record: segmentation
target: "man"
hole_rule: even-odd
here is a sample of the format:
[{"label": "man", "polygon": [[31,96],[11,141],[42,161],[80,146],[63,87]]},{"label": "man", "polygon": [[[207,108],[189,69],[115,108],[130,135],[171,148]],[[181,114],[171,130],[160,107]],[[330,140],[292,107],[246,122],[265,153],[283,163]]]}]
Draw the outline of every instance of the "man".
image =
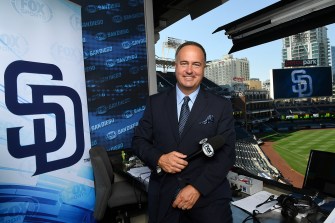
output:
[{"label": "man", "polygon": [[[230,206],[231,192],[226,175],[235,162],[235,137],[233,113],[231,102],[226,98],[215,95],[200,88],[200,84],[203,78],[206,64],[206,53],[203,47],[194,41],[184,42],[176,51],[175,60],[175,70],[177,82],[176,87],[161,93],[149,97],[146,108],[133,137],[133,148],[136,155],[141,159],[153,170],[150,179],[148,194],[149,223],[208,223],[231,223],[232,219]],[[201,150],[200,141],[205,138],[209,139],[218,135],[222,135],[226,142],[215,152],[214,156],[209,158],[202,154],[187,162],[187,157]],[[187,103],[190,112],[185,125],[180,134],[178,123],[185,119],[180,114],[185,95],[191,100]]]}]

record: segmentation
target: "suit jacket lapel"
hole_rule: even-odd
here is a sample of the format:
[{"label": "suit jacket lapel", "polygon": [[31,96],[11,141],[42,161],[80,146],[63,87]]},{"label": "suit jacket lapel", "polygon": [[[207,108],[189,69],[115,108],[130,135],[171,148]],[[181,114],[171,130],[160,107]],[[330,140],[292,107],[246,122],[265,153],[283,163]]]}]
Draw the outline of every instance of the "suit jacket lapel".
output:
[{"label": "suit jacket lapel", "polygon": [[176,90],[174,86],[167,94],[167,101],[166,105],[167,105],[166,111],[168,112],[167,117],[169,117],[169,119],[168,121],[171,126],[171,128],[173,131],[172,135],[173,134],[176,141],[178,142],[179,140],[179,129],[178,124],[177,107]]},{"label": "suit jacket lapel", "polygon": [[191,128],[194,124],[197,124],[198,117],[204,110],[207,106],[207,99],[206,101],[207,96],[206,92],[204,90],[200,89],[194,104],[191,111],[190,115],[186,123],[181,137],[183,137]]}]

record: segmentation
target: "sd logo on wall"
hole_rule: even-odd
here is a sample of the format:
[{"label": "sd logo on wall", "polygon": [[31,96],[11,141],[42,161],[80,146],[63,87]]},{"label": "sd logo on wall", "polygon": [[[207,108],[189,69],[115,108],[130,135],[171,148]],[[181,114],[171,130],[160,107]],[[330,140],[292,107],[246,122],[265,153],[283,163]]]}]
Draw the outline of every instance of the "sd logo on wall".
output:
[{"label": "sd logo on wall", "polygon": [[88,151],[91,146],[88,119],[86,90],[83,57],[80,7],[67,0],[48,1],[40,0],[9,0],[0,2],[1,13],[0,18],[0,117],[0,191],[1,195],[0,210],[0,222],[93,222],[92,214],[94,205],[94,186]]}]

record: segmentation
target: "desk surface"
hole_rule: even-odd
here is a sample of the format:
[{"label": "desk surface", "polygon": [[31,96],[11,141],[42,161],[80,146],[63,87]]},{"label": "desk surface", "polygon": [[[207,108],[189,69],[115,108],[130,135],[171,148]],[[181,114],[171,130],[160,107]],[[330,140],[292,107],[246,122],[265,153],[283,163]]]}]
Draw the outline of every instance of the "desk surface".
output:
[{"label": "desk surface", "polygon": [[[281,208],[279,209],[273,210],[271,211],[256,215],[257,220],[261,223],[321,223],[325,221],[326,217],[319,213],[304,217],[300,217],[300,216],[294,218],[290,218],[284,217],[281,213]],[[234,223],[240,223],[244,221],[250,214],[243,210],[233,205],[231,205],[233,216]],[[245,222],[247,223],[251,223],[258,222],[251,219],[247,221]],[[233,200],[237,200],[242,198],[233,197]]]},{"label": "desk surface", "polygon": [[127,171],[130,169],[126,167],[125,166],[122,162],[115,162],[115,160],[111,162],[115,173],[121,176],[127,180],[132,182],[135,186],[145,192],[149,191],[148,190],[148,181],[143,180],[142,178],[138,178],[134,177],[130,174]]},{"label": "desk surface", "polygon": [[[296,218],[291,219],[283,217],[279,209],[268,212],[256,215],[258,221],[261,223],[321,223],[325,221],[326,217],[320,213],[305,217],[301,218],[296,217]],[[144,191],[147,192],[148,188],[148,183],[144,183],[140,178],[135,178],[126,171],[130,168],[126,168],[119,158],[114,159],[110,157],[115,173],[121,176],[127,180],[132,182],[135,186]],[[233,215],[233,219],[234,223],[240,223],[244,221],[250,214],[243,210],[233,205],[231,205]],[[284,191],[276,191],[276,189],[270,188],[265,188],[263,189],[275,194],[280,194]],[[239,196],[233,197],[233,200],[237,200],[242,198],[246,196],[246,195]],[[247,223],[258,222],[251,219],[245,222]]]}]

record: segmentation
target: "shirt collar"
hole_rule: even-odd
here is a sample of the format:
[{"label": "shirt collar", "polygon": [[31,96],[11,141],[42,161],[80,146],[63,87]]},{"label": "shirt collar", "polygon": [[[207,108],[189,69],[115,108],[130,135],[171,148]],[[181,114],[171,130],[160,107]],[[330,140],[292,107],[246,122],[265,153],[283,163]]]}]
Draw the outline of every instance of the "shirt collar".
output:
[{"label": "shirt collar", "polygon": [[[186,95],[179,89],[178,85],[176,85],[176,90],[177,100],[177,104],[183,103],[183,100]],[[196,90],[189,95],[187,96],[189,96],[192,103],[194,103],[198,93],[199,93],[200,87],[200,85]]]}]

